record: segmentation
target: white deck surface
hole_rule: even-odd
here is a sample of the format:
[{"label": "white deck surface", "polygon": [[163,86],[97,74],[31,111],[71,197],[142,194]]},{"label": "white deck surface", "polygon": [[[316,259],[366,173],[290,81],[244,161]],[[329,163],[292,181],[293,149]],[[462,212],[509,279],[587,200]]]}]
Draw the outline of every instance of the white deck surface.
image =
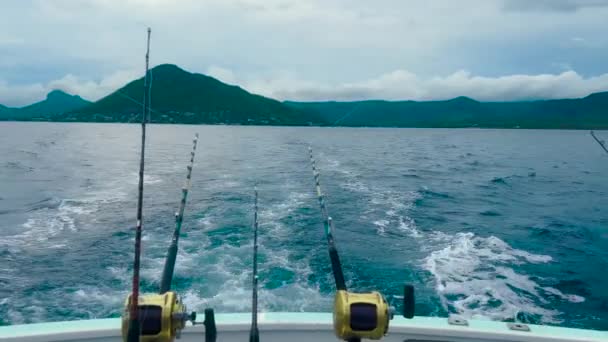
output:
[{"label": "white deck surface", "polygon": [[[514,331],[509,329],[506,323],[476,320],[470,320],[468,326],[448,325],[447,318],[427,317],[419,317],[409,320],[402,317],[396,317],[391,322],[389,333],[382,341],[453,341],[457,342],[474,341],[516,341],[520,342],[553,341],[575,341],[608,342],[608,332],[530,325],[531,332]],[[18,325],[0,327],[0,341],[98,341],[121,341],[120,328],[120,319],[89,320]],[[259,313],[260,341],[294,342],[305,341],[337,341],[332,331],[332,317],[330,313]],[[217,341],[248,341],[251,314],[216,314],[218,337]],[[194,327],[187,327],[179,341],[204,341],[204,326],[198,325]]]}]

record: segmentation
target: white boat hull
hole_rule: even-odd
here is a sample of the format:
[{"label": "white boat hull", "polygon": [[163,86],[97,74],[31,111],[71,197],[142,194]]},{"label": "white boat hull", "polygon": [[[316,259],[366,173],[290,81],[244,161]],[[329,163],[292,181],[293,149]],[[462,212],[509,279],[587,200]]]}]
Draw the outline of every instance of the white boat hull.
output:
[{"label": "white boat hull", "polygon": [[[510,328],[507,323],[477,320],[469,320],[466,326],[448,324],[448,318],[426,317],[416,317],[410,320],[396,316],[391,322],[389,333],[382,341],[401,342],[405,341],[476,342],[583,342],[608,342],[608,332],[533,325],[528,325],[529,331],[517,331]],[[72,321],[6,326],[0,327],[0,341],[22,342],[63,341],[77,341],[114,342],[121,341],[120,319],[99,319],[95,320]],[[337,341],[333,333],[332,318],[331,313],[259,313],[260,340],[264,342]],[[217,333],[217,341],[248,341],[251,318],[251,314],[216,314]],[[180,341],[187,342],[193,341],[204,342],[204,325],[188,326],[183,332]]]}]

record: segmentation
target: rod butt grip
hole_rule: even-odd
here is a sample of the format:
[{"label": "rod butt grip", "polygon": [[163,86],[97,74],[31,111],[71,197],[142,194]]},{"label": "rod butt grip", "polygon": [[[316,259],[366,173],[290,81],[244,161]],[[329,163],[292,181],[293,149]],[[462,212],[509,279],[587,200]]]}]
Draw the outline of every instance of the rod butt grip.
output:
[{"label": "rod butt grip", "polygon": [[414,289],[413,285],[409,284],[405,284],[404,286],[403,307],[403,316],[406,318],[411,319],[414,317],[415,309],[415,298]]}]

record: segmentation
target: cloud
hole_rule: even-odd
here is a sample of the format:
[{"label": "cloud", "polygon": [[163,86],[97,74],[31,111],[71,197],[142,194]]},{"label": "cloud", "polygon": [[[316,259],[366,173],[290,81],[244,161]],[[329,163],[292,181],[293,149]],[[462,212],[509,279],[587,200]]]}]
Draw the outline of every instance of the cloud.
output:
[{"label": "cloud", "polygon": [[4,81],[0,80],[0,103],[7,106],[18,107],[28,105],[35,102],[43,100],[48,92],[58,89],[66,92],[70,94],[76,94],[88,100],[95,101],[107,95],[123,86],[134,79],[141,76],[136,70],[123,70],[112,73],[98,81],[88,79],[84,79],[71,74],[66,75],[60,79],[52,80],[46,83],[37,83],[22,85],[12,85]]},{"label": "cloud", "polygon": [[232,84],[236,84],[236,78],[233,72],[234,71],[229,70],[229,69],[217,66],[210,66],[207,70],[206,74],[215,78],[220,79],[225,83]]},{"label": "cloud", "polygon": [[548,11],[571,12],[590,7],[608,7],[608,0],[504,0],[504,8],[508,10],[519,11]]},{"label": "cloud", "polygon": [[[375,90],[379,85],[361,84],[371,80],[381,83],[393,83],[408,77],[423,81],[439,75],[446,77],[458,70],[469,70],[471,75],[503,76],[548,74],[565,70],[556,63],[564,63],[586,78],[607,73],[608,36],[602,33],[608,30],[606,1],[480,0],[445,1],[441,0],[304,0],[300,1],[274,0],[21,0],[8,2],[2,7],[0,25],[0,78],[12,89],[18,85],[39,83],[39,95],[31,94],[32,90],[0,95],[0,103],[22,104],[30,98],[40,100],[52,85],[79,92],[93,100],[112,88],[105,79],[122,70],[137,70],[143,75],[146,27],[152,26],[151,64],[172,63],[194,72],[205,72],[234,83],[287,98],[290,93],[303,98],[317,98],[336,90],[339,97],[362,97],[391,92]],[[396,95],[423,96],[424,91],[409,89]]]},{"label": "cloud", "polygon": [[[406,70],[396,70],[373,77],[353,82],[321,82],[300,78],[292,72],[283,72],[266,75],[237,73],[227,68],[219,66],[211,66],[208,70],[208,74],[224,82],[238,85],[251,92],[280,100],[313,101],[327,101],[332,100],[349,101],[375,99],[396,100],[438,100],[466,96],[482,101],[503,101],[572,98],[583,97],[595,92],[608,91],[608,74],[586,78],[571,69],[557,74],[526,75],[522,74],[494,77],[477,76],[467,71],[461,70],[445,76],[424,77]],[[70,74],[44,84],[19,85],[11,86],[5,82],[0,82],[0,98],[13,98],[5,105],[25,105],[43,99],[46,93],[54,89],[60,89],[72,94],[77,94],[89,100],[96,100],[114,91],[139,76],[137,71],[127,70],[111,74],[99,81],[82,79]]]},{"label": "cloud", "polygon": [[396,70],[376,77],[358,82],[335,84],[325,84],[282,77],[264,80],[242,80],[248,90],[283,100],[314,101],[340,100],[345,101],[373,99],[400,100],[429,100],[448,99],[460,96],[467,96],[482,101],[504,101],[585,97],[591,93],[608,90],[608,74],[586,78],[571,70],[556,74],[524,75],[513,75],[497,77],[476,76],[466,71],[458,71],[448,76],[425,78],[405,70]]},{"label": "cloud", "polygon": [[[21,85],[10,85],[5,81],[0,80],[0,104],[8,106],[20,106],[30,104],[36,101],[43,99],[46,92],[45,87],[39,83],[35,84]],[[6,102],[2,103],[2,99],[6,99]]]}]

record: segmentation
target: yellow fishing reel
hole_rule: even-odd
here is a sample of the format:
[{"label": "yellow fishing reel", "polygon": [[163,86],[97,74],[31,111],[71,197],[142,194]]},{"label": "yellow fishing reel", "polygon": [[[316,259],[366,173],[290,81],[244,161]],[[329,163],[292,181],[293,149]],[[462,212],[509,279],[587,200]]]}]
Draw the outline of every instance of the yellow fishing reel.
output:
[{"label": "yellow fishing reel", "polygon": [[[186,308],[179,297],[175,292],[169,291],[163,294],[150,294],[139,296],[138,309],[138,318],[140,322],[141,333],[140,338],[140,342],[171,342],[180,337],[181,330],[184,329],[187,320],[195,321],[196,313],[188,314]],[[125,303],[125,310],[122,319],[122,331],[123,341],[127,342],[127,337],[130,319],[129,315],[130,309],[131,296],[130,294]]]},{"label": "yellow fishing reel", "polygon": [[334,303],[333,320],[335,333],[337,337],[343,340],[348,340],[360,338],[372,339],[377,340],[382,338],[388,331],[391,314],[388,304],[384,298],[379,292],[363,293],[354,293],[343,290],[337,290]]}]

